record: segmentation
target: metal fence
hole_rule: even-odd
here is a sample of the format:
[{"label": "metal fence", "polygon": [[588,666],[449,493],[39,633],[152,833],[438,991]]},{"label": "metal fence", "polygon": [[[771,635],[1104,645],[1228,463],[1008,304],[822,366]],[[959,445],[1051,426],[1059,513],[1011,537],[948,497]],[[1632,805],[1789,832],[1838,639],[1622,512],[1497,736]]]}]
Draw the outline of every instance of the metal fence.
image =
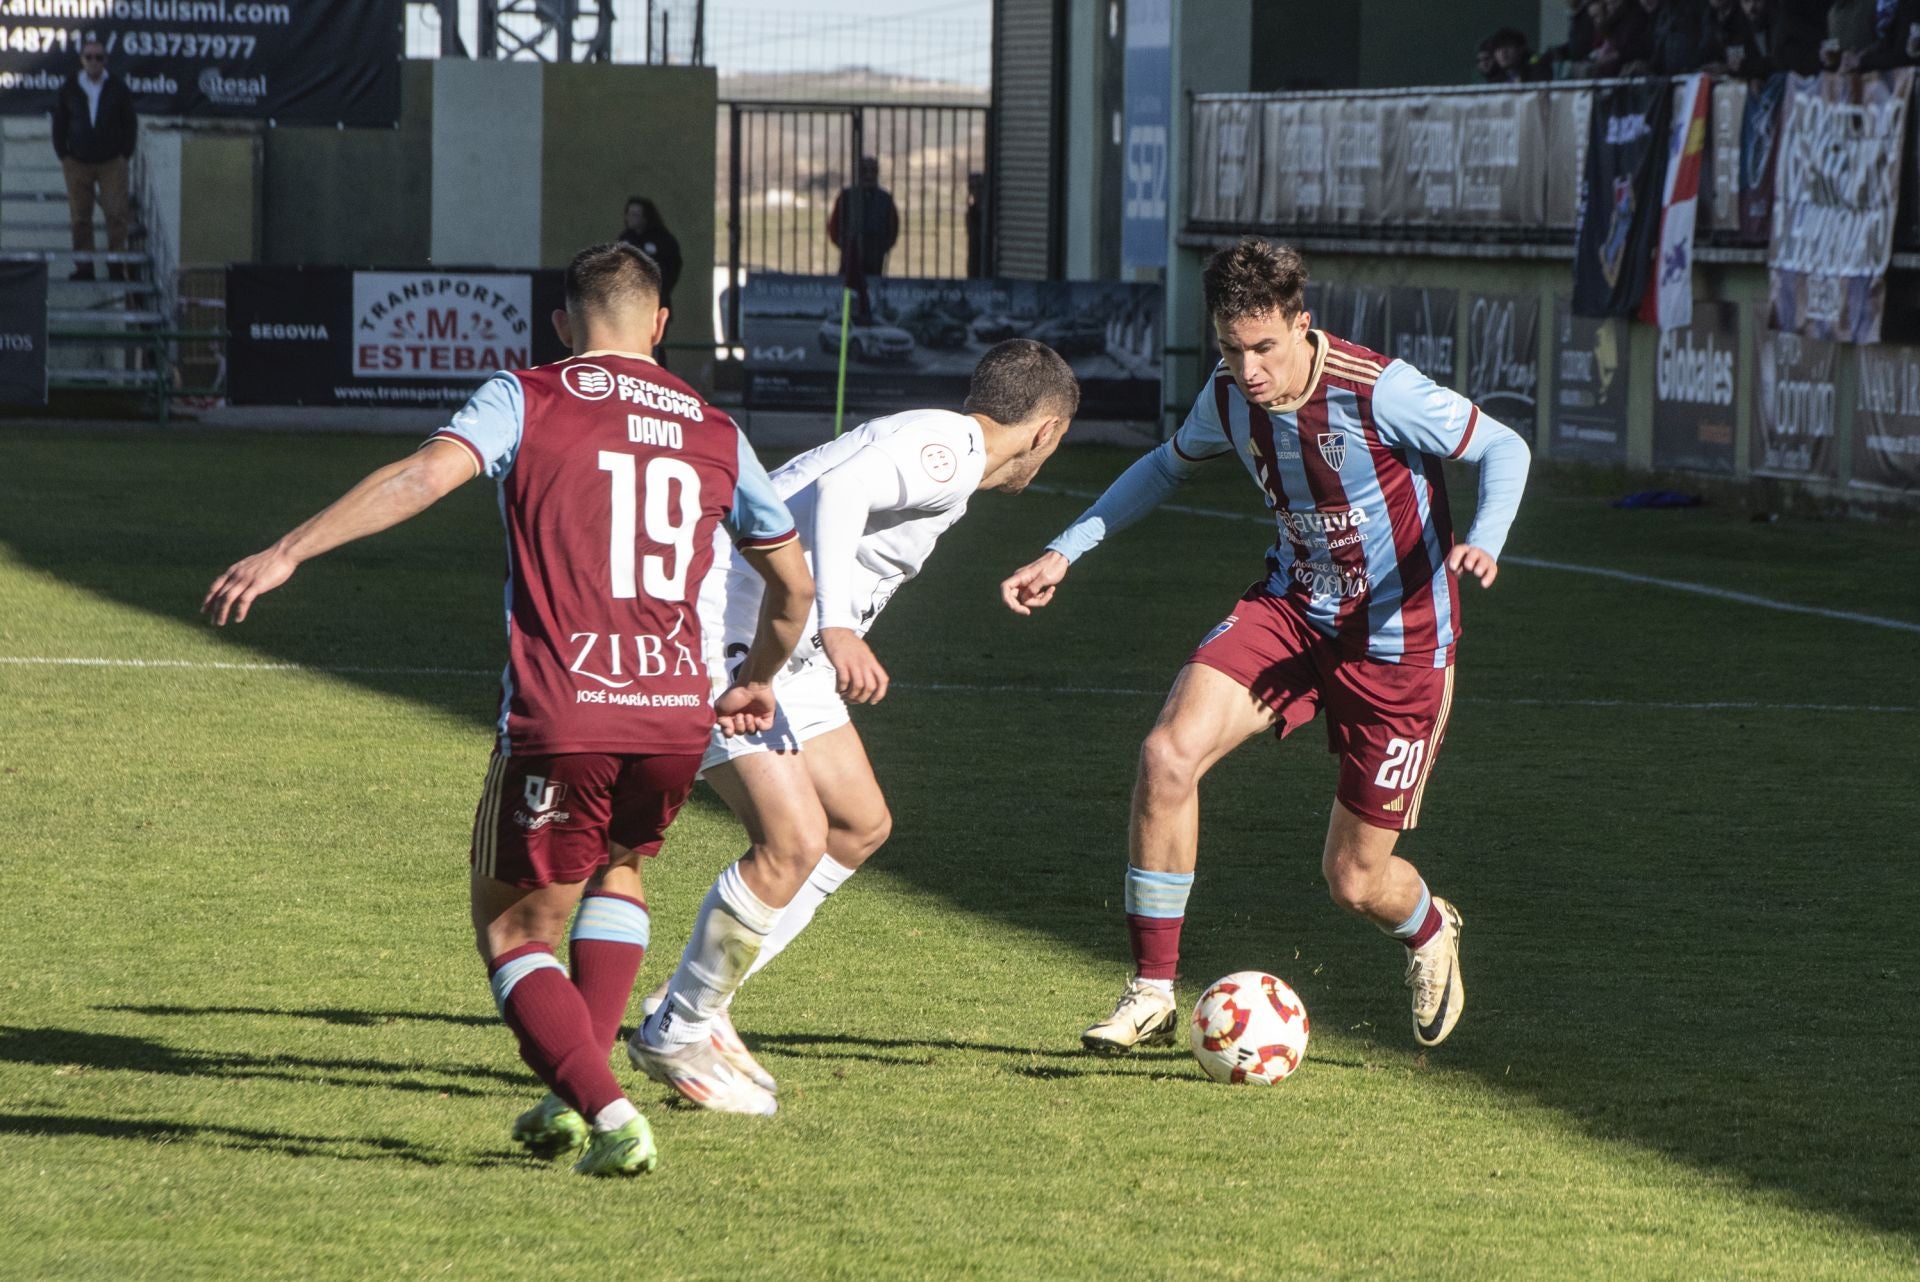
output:
[{"label": "metal fence", "polygon": [[[834,201],[853,183],[859,156],[872,157],[879,165],[879,185],[891,194],[900,215],[900,234],[885,262],[885,275],[955,279],[969,274],[968,178],[985,172],[988,109],[969,105],[892,105],[731,102],[720,108],[719,213],[727,230],[727,261],[732,281],[753,270],[828,276],[839,271],[840,257],[827,232]],[[736,298],[728,307],[728,332],[737,334]]]}]

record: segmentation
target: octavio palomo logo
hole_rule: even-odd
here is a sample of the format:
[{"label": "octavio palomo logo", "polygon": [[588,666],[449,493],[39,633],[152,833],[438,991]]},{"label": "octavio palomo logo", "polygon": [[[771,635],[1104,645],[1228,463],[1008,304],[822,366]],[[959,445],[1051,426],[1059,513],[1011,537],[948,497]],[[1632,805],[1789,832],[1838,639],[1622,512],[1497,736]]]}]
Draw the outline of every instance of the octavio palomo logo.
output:
[{"label": "octavio palomo logo", "polygon": [[353,287],[353,373],[360,377],[440,379],[453,375],[483,375],[496,370],[531,366],[531,277],[524,274],[477,274],[356,272]]}]

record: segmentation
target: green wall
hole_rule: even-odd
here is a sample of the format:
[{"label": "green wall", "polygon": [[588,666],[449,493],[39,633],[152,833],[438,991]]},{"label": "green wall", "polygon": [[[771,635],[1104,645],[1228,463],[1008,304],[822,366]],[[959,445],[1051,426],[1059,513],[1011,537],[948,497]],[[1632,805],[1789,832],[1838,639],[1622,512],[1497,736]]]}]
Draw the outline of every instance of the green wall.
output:
[{"label": "green wall", "polygon": [[254,261],[259,257],[259,211],[255,196],[259,177],[260,141],[253,133],[206,133],[183,135],[180,140],[180,187],[182,206],[179,232],[179,262],[183,265],[208,265]]},{"label": "green wall", "polygon": [[[1537,49],[1540,35],[1540,0],[1362,0],[1316,7],[1255,0],[1252,27],[1253,71],[1250,88],[1257,91],[1293,88],[1382,88],[1475,82],[1474,55],[1479,42],[1498,28],[1510,26],[1524,32]],[[1550,43],[1564,38],[1558,29],[1548,33]]]},{"label": "green wall", "polygon": [[402,115],[397,129],[276,128],[266,131],[261,190],[262,260],[269,263],[319,265],[415,264],[427,262],[430,254],[432,170],[432,61],[407,61],[403,66]]},{"label": "green wall", "polygon": [[653,198],[681,246],[685,267],[675,295],[669,343],[712,345],[712,268],[716,261],[715,228],[717,74],[712,68],[571,64],[546,66],[544,86],[542,265],[561,267],[582,247],[614,238],[622,231],[625,200],[632,194]]}]

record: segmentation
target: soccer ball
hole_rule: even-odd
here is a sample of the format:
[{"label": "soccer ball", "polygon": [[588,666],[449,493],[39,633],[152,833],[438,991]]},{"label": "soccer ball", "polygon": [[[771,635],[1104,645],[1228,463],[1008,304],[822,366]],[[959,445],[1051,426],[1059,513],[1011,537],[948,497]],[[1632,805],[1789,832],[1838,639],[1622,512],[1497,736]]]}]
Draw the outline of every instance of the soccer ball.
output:
[{"label": "soccer ball", "polygon": [[1284,981],[1261,971],[1240,971],[1216,981],[1203,992],[1195,1005],[1189,1028],[1192,1053],[1206,1075],[1221,1083],[1276,1085],[1295,1071],[1304,1057],[1309,1039],[1309,1022],[1304,1003]]}]

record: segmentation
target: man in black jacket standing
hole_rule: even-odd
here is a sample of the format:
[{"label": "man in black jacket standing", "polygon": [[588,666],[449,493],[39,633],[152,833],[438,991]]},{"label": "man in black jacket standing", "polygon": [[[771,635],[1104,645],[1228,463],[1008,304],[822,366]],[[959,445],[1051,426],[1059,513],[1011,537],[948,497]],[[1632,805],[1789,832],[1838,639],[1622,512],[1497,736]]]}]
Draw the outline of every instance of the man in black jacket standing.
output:
[{"label": "man in black jacket standing", "polygon": [[[60,88],[52,114],[52,141],[63,170],[70,209],[73,250],[89,254],[94,250],[93,210],[96,186],[105,217],[109,252],[126,250],[129,215],[129,162],[137,139],[137,120],[130,91],[123,82],[107,74],[105,45],[91,37],[81,47],[82,67]],[[96,276],[92,258],[79,258],[69,279],[90,280]],[[116,280],[125,279],[124,264],[109,263],[109,277]]]}]

